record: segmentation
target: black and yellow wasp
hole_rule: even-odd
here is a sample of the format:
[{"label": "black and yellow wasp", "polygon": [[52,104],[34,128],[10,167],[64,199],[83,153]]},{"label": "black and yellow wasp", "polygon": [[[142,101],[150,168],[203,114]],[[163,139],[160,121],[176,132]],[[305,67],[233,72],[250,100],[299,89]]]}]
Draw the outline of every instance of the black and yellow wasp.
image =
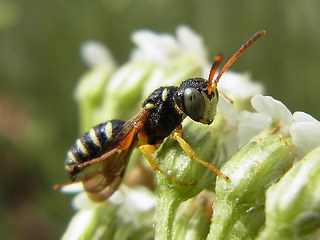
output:
[{"label": "black and yellow wasp", "polygon": [[[110,197],[119,186],[124,176],[131,152],[135,148],[139,148],[152,167],[154,171],[159,171],[175,182],[184,185],[192,185],[196,183],[184,183],[161,169],[152,155],[164,140],[167,137],[171,134],[190,158],[194,159],[210,169],[223,178],[228,179],[228,177],[222,173],[216,168],[208,163],[196,157],[195,153],[185,140],[183,139],[181,134],[182,122],[187,116],[196,121],[205,124],[211,124],[216,114],[216,108],[219,96],[217,86],[219,80],[224,73],[232,64],[248,47],[265,33],[265,31],[259,31],[254,35],[229,59],[215,79],[214,76],[218,68],[222,61],[222,54],[216,57],[211,69],[208,80],[201,78],[193,78],[185,80],[178,86],[173,86],[161,87],[152,92],[142,105],[141,109],[138,114],[128,121],[116,120],[107,121],[94,127],[89,131],[80,136],[69,150],[65,161],[65,165],[72,182],[82,182],[85,190],[90,198],[95,201],[102,201]],[[98,161],[100,164],[99,169],[95,166]],[[60,187],[69,184],[62,184],[55,187]]]}]

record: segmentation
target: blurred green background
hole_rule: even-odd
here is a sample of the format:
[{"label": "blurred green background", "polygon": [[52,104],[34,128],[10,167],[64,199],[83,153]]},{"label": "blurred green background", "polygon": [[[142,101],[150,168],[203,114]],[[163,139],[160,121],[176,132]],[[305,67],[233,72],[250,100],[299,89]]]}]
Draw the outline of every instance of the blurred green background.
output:
[{"label": "blurred green background", "polygon": [[320,1],[314,0],[253,1],[199,0],[122,0],[116,1],[88,0],[70,1],[54,0],[0,0],[0,169],[0,239],[59,239],[73,213],[70,204],[71,196],[61,194],[53,189],[54,184],[68,181],[63,166],[65,153],[78,134],[77,108],[73,96],[73,91],[78,79],[88,69],[80,59],[79,48],[84,40],[98,40],[108,45],[119,64],[126,61],[133,46],[129,36],[135,29],[146,28],[159,32],[174,33],[177,25],[186,24],[202,36],[212,58],[219,53],[223,53],[225,57],[231,56],[252,34],[261,29],[265,29],[268,33],[248,51],[232,66],[231,70],[251,73],[252,77],[266,86],[266,93],[285,103],[291,111],[304,111],[319,119],[320,113],[318,109],[319,98],[320,52]]}]

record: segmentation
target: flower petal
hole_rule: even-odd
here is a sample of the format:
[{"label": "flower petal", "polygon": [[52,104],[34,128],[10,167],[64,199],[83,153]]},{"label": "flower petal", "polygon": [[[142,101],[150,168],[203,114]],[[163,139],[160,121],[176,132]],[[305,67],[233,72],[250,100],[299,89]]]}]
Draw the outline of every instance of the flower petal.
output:
[{"label": "flower petal", "polygon": [[320,123],[318,122],[297,122],[299,123],[295,123],[290,127],[290,131],[293,141],[293,143],[296,149],[298,155],[301,157],[303,156],[318,146],[320,146]]},{"label": "flower petal", "polygon": [[135,189],[130,189],[126,197],[126,203],[127,207],[133,210],[141,212],[145,212],[150,210],[155,207],[156,207],[157,203],[157,201],[156,196],[151,193],[147,188],[139,188]]},{"label": "flower petal", "polygon": [[199,52],[199,51],[204,55],[206,55],[205,47],[204,47],[202,38],[198,35],[191,29],[187,26],[183,25],[178,27],[176,32],[177,36],[177,39],[181,47],[188,50],[196,53],[197,55]]},{"label": "flower petal", "polygon": [[263,85],[252,81],[248,74],[241,74],[232,72],[228,71],[230,72],[226,72],[223,76],[223,78],[219,83],[219,89],[229,97],[232,98],[248,99],[258,94],[262,94],[264,91]]},{"label": "flower petal", "polygon": [[244,111],[239,114],[238,132],[239,146],[240,147],[241,147],[251,139],[257,135],[264,129],[269,125],[273,122],[272,121],[271,117],[265,114],[261,113],[253,113],[245,111]]},{"label": "flower petal", "polygon": [[257,112],[266,114],[266,115],[270,116],[273,120],[274,121],[280,121],[284,126],[285,124],[287,128],[288,127],[292,124],[293,120],[291,112],[288,109],[283,103],[269,96],[267,96],[257,95],[252,98],[251,102],[253,107]]},{"label": "flower petal", "polygon": [[87,41],[82,44],[80,54],[85,63],[91,67],[94,67],[103,64],[107,64],[112,66],[113,67],[116,65],[113,57],[110,51],[106,46],[99,42],[95,41]]},{"label": "flower petal", "polygon": [[141,30],[133,33],[132,36],[132,41],[136,44],[138,48],[134,50],[130,58],[133,60],[141,59],[139,60],[147,60],[145,59],[156,61],[161,63],[165,63],[172,53],[179,51],[179,47],[177,42],[175,38],[168,34],[157,34],[151,31],[145,30]]},{"label": "flower petal", "polygon": [[296,122],[313,122],[315,123],[320,122],[318,120],[314,118],[310,115],[306,113],[298,111],[293,114],[293,121]]},{"label": "flower petal", "polygon": [[219,101],[217,107],[217,112],[226,118],[228,122],[231,126],[235,127],[237,123],[238,114],[235,109],[234,109],[232,104],[229,99],[227,99],[222,95],[220,96],[219,97]]},{"label": "flower petal", "polygon": [[82,183],[72,183],[74,184],[67,185],[63,187],[60,188],[60,191],[63,193],[78,193],[84,190]]}]

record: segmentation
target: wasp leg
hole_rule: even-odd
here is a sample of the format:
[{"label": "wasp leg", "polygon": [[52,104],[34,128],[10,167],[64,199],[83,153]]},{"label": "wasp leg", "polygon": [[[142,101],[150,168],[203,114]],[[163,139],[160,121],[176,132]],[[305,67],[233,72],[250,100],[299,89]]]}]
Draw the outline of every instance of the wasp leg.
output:
[{"label": "wasp leg", "polygon": [[157,162],[153,157],[152,154],[156,151],[156,147],[153,145],[146,144],[139,147],[139,149],[147,160],[153,169],[154,171],[158,171],[160,172],[173,181],[179,184],[184,185],[191,186],[196,184],[196,182],[189,183],[183,182],[176,178],[172,176],[166,172],[159,168],[159,166]]},{"label": "wasp leg", "polygon": [[176,128],[173,133],[173,139],[175,139],[179,144],[184,151],[190,158],[195,160],[200,163],[214,172],[218,175],[227,180],[229,177],[224,174],[218,169],[212,165],[198,158],[197,158],[195,153],[188,143],[182,138],[181,126],[177,128]]}]

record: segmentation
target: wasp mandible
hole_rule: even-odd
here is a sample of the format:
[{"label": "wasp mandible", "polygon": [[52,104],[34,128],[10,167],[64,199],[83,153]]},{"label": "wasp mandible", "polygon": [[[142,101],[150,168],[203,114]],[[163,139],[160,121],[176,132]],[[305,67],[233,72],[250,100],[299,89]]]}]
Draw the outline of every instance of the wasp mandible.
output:
[{"label": "wasp mandible", "polygon": [[219,74],[214,78],[216,72],[222,61],[222,55],[217,56],[211,68],[208,80],[201,78],[193,78],[185,80],[178,86],[169,86],[161,87],[152,92],[142,105],[141,109],[138,114],[128,121],[116,120],[111,120],[93,127],[92,129],[80,136],[68,152],[65,162],[65,166],[73,183],[56,185],[56,188],[78,182],[82,182],[85,190],[92,201],[102,201],[108,199],[118,188],[124,176],[130,155],[134,148],[138,148],[150,164],[154,171],[159,171],[176,183],[186,185],[193,185],[196,183],[185,183],[164,171],[159,166],[157,162],[152,155],[164,140],[167,137],[172,134],[173,138],[177,141],[189,157],[209,168],[224,179],[229,179],[226,175],[220,172],[216,167],[196,157],[195,153],[189,145],[182,137],[181,129],[183,120],[188,116],[195,121],[205,124],[211,124],[216,114],[216,109],[219,97],[217,86],[222,75],[247,48],[258,39],[266,33],[262,30],[253,35],[227,62],[223,67]]}]

